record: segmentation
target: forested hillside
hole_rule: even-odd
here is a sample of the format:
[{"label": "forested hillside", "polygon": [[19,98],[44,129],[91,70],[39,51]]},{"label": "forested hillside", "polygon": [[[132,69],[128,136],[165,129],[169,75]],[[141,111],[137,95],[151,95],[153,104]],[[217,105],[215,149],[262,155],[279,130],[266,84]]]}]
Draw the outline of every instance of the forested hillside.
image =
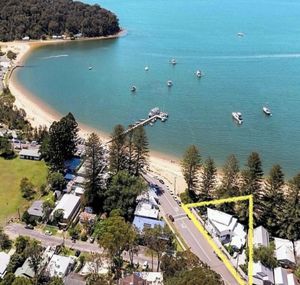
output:
[{"label": "forested hillside", "polygon": [[8,41],[18,39],[28,36],[32,39],[40,39],[47,36],[68,34],[69,35],[81,33],[86,37],[106,36],[117,33],[120,29],[116,15],[109,11],[100,7],[99,5],[90,5],[75,1],[69,0],[0,0],[0,41]]}]

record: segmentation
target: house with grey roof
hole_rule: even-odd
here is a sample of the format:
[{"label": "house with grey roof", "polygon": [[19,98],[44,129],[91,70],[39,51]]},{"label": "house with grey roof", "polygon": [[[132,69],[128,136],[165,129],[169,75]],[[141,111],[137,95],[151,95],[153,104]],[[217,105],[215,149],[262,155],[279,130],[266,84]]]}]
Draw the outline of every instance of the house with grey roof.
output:
[{"label": "house with grey roof", "polygon": [[261,226],[254,228],[253,237],[253,245],[256,247],[263,246],[268,247],[269,245],[269,234],[267,230],[262,226]]},{"label": "house with grey roof", "polygon": [[19,154],[20,159],[36,160],[40,160],[41,158],[41,153],[40,155],[39,150],[38,148],[36,149],[22,149]]},{"label": "house with grey roof", "polygon": [[27,258],[21,267],[17,268],[16,273],[15,271],[15,276],[17,277],[21,277],[34,278],[35,276],[35,274],[33,270],[30,265],[30,258],[31,257]]},{"label": "house with grey roof", "polygon": [[27,211],[30,216],[36,219],[43,219],[45,215],[43,208],[43,201],[41,200],[36,200],[38,201],[34,201],[31,206]]}]

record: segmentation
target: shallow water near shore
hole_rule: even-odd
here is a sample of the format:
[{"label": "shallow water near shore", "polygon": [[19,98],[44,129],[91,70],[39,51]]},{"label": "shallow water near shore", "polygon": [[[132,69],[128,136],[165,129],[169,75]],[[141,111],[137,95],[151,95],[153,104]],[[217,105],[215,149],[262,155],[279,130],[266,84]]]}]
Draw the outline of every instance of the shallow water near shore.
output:
[{"label": "shallow water near shore", "polygon": [[[128,31],[127,35],[118,39],[87,42],[75,42],[38,48],[26,59],[25,67],[17,72],[18,79],[24,87],[62,114],[71,111],[79,121],[109,133],[116,123],[127,125],[146,117],[150,109],[157,106],[170,114],[169,120],[165,123],[157,122],[153,127],[147,126],[151,149],[180,157],[187,146],[191,144],[197,144],[201,150],[202,156],[212,156],[220,167],[229,154],[235,153],[243,165],[250,151],[258,151],[261,155],[266,172],[275,163],[280,163],[288,176],[296,174],[300,169],[300,39],[300,2],[288,0],[247,1],[243,0],[230,1],[226,0],[156,1],[106,0],[100,2],[102,6],[115,12],[119,17],[121,26]],[[231,111],[243,112],[244,123],[241,127],[232,122]],[[262,113],[262,106],[266,104],[272,109],[273,116],[269,118]],[[204,70],[205,76],[199,80],[193,73],[198,69]],[[178,63],[175,67],[169,64],[169,60],[174,57]],[[137,92],[131,95],[130,88],[133,84],[137,86]],[[172,88],[168,88],[165,82],[170,79],[174,84]],[[246,33],[244,37],[237,37],[238,32]],[[144,66],[149,66],[149,72],[144,70]],[[98,1],[85,1],[93,4]]]}]

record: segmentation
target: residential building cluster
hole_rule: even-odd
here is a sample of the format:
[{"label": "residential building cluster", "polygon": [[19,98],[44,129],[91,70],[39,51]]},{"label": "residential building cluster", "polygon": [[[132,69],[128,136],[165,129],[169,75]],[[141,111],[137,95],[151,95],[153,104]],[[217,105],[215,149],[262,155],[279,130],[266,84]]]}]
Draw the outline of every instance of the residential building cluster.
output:
[{"label": "residential building cluster", "polygon": [[[278,262],[278,266],[273,269],[264,266],[260,261],[253,263],[253,277],[255,285],[296,285],[300,284],[293,272],[293,271],[300,260],[300,240],[293,243],[294,242],[284,239],[275,237],[271,239],[274,244],[274,256]],[[247,240],[247,233],[243,225],[233,216],[224,212],[211,208],[207,208],[207,212],[205,226],[207,230],[211,235],[215,241],[220,241],[221,248],[223,245],[223,250],[227,252],[230,246],[233,253],[231,252],[232,257],[230,259],[234,266],[246,264],[246,258],[245,247]],[[257,248],[262,246],[265,247],[270,247],[270,237],[268,232],[264,227],[260,226],[254,229],[253,245]]]}]

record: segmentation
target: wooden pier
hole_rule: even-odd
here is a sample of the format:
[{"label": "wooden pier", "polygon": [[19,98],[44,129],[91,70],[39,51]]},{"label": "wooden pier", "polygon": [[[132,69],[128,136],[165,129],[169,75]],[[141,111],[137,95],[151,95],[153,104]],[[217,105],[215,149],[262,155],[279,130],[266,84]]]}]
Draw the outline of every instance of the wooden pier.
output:
[{"label": "wooden pier", "polygon": [[[162,121],[165,121],[167,119],[168,115],[167,113],[160,112],[162,113],[158,114],[157,114],[150,117],[133,125],[129,125],[129,128],[122,133],[122,135],[125,135],[133,131],[138,128],[146,125],[154,121],[153,123],[157,121],[158,119]],[[108,141],[107,142],[106,144],[110,143],[115,139],[113,138]]]}]

